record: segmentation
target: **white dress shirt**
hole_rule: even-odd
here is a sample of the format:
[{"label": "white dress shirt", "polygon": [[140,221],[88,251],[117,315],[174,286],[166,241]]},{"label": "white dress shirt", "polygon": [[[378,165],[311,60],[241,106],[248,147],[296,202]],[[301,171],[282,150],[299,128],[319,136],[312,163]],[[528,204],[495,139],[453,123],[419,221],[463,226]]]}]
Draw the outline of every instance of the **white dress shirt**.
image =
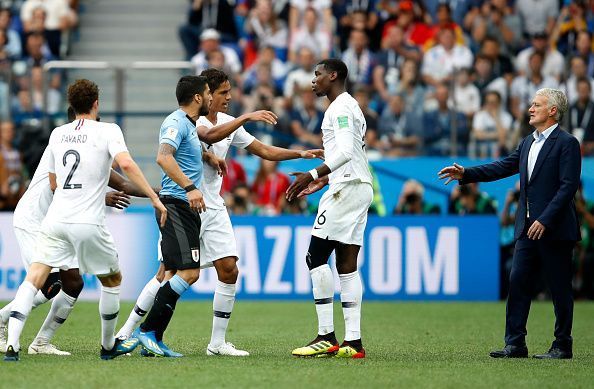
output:
[{"label": "white dress shirt", "polygon": [[546,140],[552,132],[558,125],[558,123],[554,124],[541,133],[539,133],[536,129],[533,133],[534,141],[531,146],[528,157],[528,182],[530,179],[533,171],[539,154]]}]

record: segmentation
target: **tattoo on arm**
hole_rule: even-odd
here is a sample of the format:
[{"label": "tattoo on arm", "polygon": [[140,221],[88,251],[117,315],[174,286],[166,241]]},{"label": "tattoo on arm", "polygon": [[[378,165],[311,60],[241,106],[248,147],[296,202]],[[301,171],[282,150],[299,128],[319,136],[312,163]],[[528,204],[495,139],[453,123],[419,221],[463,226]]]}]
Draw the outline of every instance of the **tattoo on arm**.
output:
[{"label": "tattoo on arm", "polygon": [[162,143],[164,144],[160,144],[159,150],[158,153],[162,155],[174,155],[176,151],[176,148],[168,144]]}]

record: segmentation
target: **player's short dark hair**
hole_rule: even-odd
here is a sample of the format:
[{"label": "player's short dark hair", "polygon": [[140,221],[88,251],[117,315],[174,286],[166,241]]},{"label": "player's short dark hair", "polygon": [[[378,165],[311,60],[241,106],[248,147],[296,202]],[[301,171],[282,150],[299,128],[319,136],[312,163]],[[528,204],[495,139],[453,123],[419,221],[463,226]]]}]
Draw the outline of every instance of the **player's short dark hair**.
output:
[{"label": "player's short dark hair", "polygon": [[188,105],[192,100],[193,96],[197,94],[202,95],[207,85],[207,79],[203,76],[188,75],[180,78],[177,85],[176,90],[176,97],[179,105]]},{"label": "player's short dark hair", "polygon": [[218,69],[213,68],[209,68],[201,72],[200,76],[206,77],[211,92],[213,92],[217,89],[224,83],[229,80],[228,75],[224,72]]},{"label": "player's short dark hair", "polygon": [[99,87],[93,82],[86,79],[78,79],[68,87],[67,96],[68,102],[76,114],[87,114],[91,112],[94,102],[98,100],[99,96]]},{"label": "player's short dark hair", "polygon": [[323,65],[327,72],[337,72],[337,77],[339,81],[345,81],[348,76],[348,69],[345,63],[339,59],[331,58],[329,59],[325,59],[319,62],[318,65]]},{"label": "player's short dark hair", "polygon": [[69,122],[71,122],[75,120],[76,113],[75,113],[73,108],[71,107],[73,106],[68,106],[67,111],[67,118]]}]

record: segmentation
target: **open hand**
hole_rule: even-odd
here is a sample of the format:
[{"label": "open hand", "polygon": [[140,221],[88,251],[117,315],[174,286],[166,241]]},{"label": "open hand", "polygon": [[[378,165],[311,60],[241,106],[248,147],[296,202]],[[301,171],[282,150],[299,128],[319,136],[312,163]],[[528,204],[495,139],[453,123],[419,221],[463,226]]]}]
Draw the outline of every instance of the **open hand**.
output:
[{"label": "open hand", "polygon": [[293,200],[299,194],[305,189],[307,188],[309,184],[313,181],[312,175],[308,172],[303,173],[299,172],[294,172],[289,174],[296,178],[286,191],[286,198],[289,202]]},{"label": "open hand", "polygon": [[461,180],[463,177],[465,171],[464,167],[454,162],[453,166],[449,166],[442,169],[440,171],[438,174],[440,179],[448,178],[444,185],[450,184],[449,183],[454,180]]},{"label": "open hand", "polygon": [[106,193],[105,200],[106,205],[118,209],[123,209],[127,208],[130,204],[130,196],[123,192],[119,191],[110,191]]},{"label": "open hand", "polygon": [[309,183],[306,188],[301,191],[297,196],[297,198],[303,198],[303,197],[314,193],[320,190],[325,186],[328,184],[328,176],[324,176],[324,177],[319,178]]},{"label": "open hand", "polygon": [[305,150],[300,152],[300,154],[301,158],[306,159],[312,159],[317,158],[323,160],[324,160],[324,150],[322,149],[314,149],[310,150]]},{"label": "open hand", "polygon": [[270,111],[264,110],[259,110],[248,114],[248,120],[253,121],[259,121],[267,123],[272,125],[276,125],[277,123],[278,116],[274,113]]}]

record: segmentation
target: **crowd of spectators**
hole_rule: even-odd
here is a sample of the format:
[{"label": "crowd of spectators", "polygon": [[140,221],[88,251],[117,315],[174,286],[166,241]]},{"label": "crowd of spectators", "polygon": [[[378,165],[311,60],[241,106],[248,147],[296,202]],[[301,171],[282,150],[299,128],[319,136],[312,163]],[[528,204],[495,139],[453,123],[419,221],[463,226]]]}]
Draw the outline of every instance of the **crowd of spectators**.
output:
[{"label": "crowd of spectators", "polygon": [[[26,178],[31,176],[41,157],[48,134],[43,128],[41,119],[44,107],[43,65],[49,61],[67,56],[71,36],[70,31],[78,25],[78,0],[0,0],[0,210],[13,210],[18,200],[26,188]],[[62,73],[53,73],[48,76],[49,81],[45,108],[47,113],[54,114],[62,110]]]},{"label": "crowd of spectators", "polygon": [[594,2],[586,0],[565,1],[555,0],[390,0],[242,0],[236,1],[191,0],[187,23],[180,27],[179,34],[188,59],[195,64],[197,73],[210,65],[229,71],[236,87],[235,112],[265,108],[274,110],[282,119],[275,128],[251,128],[257,135],[283,146],[320,146],[319,122],[324,108],[324,99],[312,99],[309,90],[315,63],[330,56],[343,58],[349,69],[349,91],[357,95],[368,121],[367,145],[372,156],[456,155],[485,158],[501,157],[513,150],[526,131],[526,110],[535,90],[544,87],[560,88],[566,91],[572,106],[564,124],[582,143],[585,156],[594,154],[594,127],[589,126],[594,95],[594,62],[592,33],[594,29]]}]

